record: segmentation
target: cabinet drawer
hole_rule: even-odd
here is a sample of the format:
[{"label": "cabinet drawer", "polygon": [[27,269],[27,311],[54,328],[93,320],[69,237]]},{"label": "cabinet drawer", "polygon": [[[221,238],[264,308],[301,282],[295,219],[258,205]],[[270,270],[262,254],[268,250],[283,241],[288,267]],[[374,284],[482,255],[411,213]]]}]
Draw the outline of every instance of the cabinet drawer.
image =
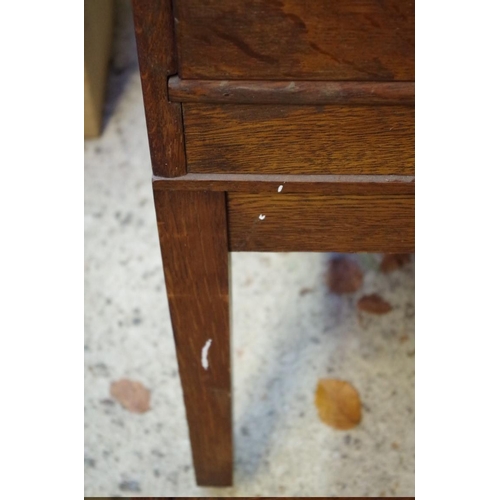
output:
[{"label": "cabinet drawer", "polygon": [[229,172],[237,173],[288,174],[344,174],[348,175],[377,174],[414,175],[414,106],[307,106],[183,104],[187,167],[190,172],[205,173]]},{"label": "cabinet drawer", "polygon": [[180,77],[188,79],[335,80],[369,80],[373,81],[414,80],[414,0],[254,0],[174,0]]}]

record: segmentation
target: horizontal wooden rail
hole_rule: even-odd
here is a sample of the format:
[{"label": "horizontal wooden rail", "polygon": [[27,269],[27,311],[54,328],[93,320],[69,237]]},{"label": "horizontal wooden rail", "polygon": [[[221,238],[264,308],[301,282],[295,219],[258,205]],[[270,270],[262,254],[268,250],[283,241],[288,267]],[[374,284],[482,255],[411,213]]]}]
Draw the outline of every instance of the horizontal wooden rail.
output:
[{"label": "horizontal wooden rail", "polygon": [[380,175],[272,175],[250,174],[202,174],[190,173],[181,177],[173,178],[153,177],[153,186],[155,190],[192,190],[258,193],[305,193],[328,194],[334,195],[341,194],[414,194],[415,190],[415,180],[414,176]]},{"label": "horizontal wooden rail", "polygon": [[229,247],[230,251],[267,251],[368,252],[406,253],[414,251],[414,233],[415,219],[414,196],[410,194],[337,194],[297,193],[277,194],[263,193],[257,194],[228,192],[227,197]]},{"label": "horizontal wooden rail", "polygon": [[364,82],[352,81],[344,82],[322,81],[288,81],[186,80],[173,75],[168,81],[169,100],[175,102],[201,103],[264,104],[315,105],[341,104],[362,105],[414,105],[415,99],[415,82]]},{"label": "horizontal wooden rail", "polygon": [[351,175],[273,175],[251,174],[190,174],[176,178],[153,177],[153,188],[156,194],[169,197],[179,191],[226,191],[228,221],[229,251],[235,251],[393,252],[414,252],[414,199],[415,185],[413,176]]}]

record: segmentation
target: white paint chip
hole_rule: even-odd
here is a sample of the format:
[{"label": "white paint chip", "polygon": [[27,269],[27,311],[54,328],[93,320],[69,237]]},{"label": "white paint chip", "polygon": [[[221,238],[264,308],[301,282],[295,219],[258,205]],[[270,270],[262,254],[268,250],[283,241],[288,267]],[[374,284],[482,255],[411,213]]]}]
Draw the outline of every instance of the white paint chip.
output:
[{"label": "white paint chip", "polygon": [[260,220],[264,220],[266,217],[266,215],[262,214],[260,214],[259,217]]},{"label": "white paint chip", "polygon": [[202,349],[201,354],[201,361],[202,367],[206,370],[208,370],[209,365],[208,360],[208,352],[210,347],[212,343],[212,339],[209,339],[205,344]]},{"label": "white paint chip", "polygon": [[283,185],[281,185],[279,186],[277,192],[278,190],[278,193],[282,191],[283,187]]}]

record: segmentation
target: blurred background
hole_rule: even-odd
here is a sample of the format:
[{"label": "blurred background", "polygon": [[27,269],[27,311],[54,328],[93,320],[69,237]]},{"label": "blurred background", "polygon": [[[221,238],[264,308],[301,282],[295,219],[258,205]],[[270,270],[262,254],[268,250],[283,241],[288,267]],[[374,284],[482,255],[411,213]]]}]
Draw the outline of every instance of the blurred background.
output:
[{"label": "blurred background", "polygon": [[[195,483],[186,422],[166,296],[152,196],[150,163],[130,1],[86,0],[85,5],[85,487],[85,496],[414,496],[414,257],[367,254],[352,256],[306,253],[232,253],[232,334],[235,461],[234,488],[198,488]],[[345,431],[320,418],[315,394],[319,381],[324,379],[345,380],[359,393],[362,420]]]}]

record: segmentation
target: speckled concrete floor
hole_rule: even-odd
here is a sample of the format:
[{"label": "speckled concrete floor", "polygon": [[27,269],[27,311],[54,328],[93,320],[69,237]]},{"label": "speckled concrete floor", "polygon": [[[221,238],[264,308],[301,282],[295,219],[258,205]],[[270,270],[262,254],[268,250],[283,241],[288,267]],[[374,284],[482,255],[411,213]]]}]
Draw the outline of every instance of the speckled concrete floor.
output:
[{"label": "speckled concrete floor", "polygon": [[[365,272],[363,288],[355,294],[340,297],[328,293],[324,280],[329,254],[232,254],[235,486],[227,489],[198,488],[194,481],[187,430],[163,279],[150,183],[150,170],[141,92],[128,2],[119,1],[105,131],[100,139],[85,142],[85,496],[396,496],[414,495],[414,263],[387,275],[378,272],[379,255],[357,256]],[[333,377],[350,381],[359,390],[363,403],[363,421],[351,431],[336,431],[319,421],[314,404],[314,392],[318,378]],[[125,411],[110,395],[110,383],[123,377],[139,381],[151,390],[151,410],[141,415]],[[358,315],[355,302],[362,294],[377,292],[393,305],[393,311],[383,316]]]}]

